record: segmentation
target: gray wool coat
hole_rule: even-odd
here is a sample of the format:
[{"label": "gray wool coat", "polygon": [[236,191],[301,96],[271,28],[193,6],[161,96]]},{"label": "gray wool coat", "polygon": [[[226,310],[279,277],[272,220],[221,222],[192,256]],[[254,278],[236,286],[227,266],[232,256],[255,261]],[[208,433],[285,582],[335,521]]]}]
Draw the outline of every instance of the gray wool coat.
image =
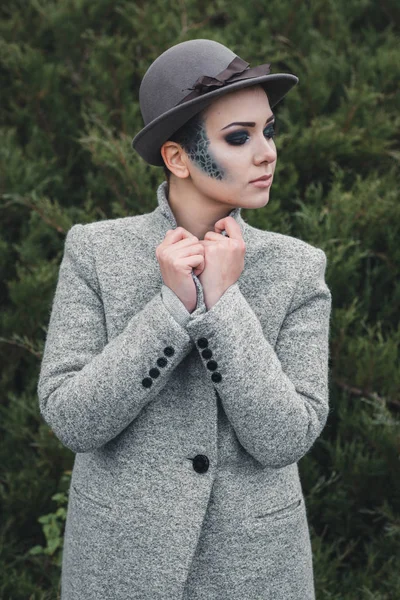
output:
[{"label": "gray wool coat", "polygon": [[197,309],[190,315],[179,299],[163,282],[155,251],[169,229],[177,227],[164,181],[157,190],[158,205],[152,213],[73,226],[68,232],[51,312],[38,384],[40,413],[62,444],[75,453],[68,503],[61,578],[62,600],[313,600],[315,596],[309,527],[297,462],[309,451],[324,428],[328,414],[328,346],[331,294],[325,282],[326,255],[322,250],[294,237],[257,229],[244,221],[239,207],[229,213],[240,226],[246,246],[244,270],[213,307],[207,312],[199,279],[193,274],[198,294]]}]

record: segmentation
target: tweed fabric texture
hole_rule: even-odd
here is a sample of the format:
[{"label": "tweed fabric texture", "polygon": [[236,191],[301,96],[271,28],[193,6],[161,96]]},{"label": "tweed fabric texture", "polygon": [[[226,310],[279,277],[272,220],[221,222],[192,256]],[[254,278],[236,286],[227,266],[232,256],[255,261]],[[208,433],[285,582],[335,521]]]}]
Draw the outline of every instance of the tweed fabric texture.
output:
[{"label": "tweed fabric texture", "polygon": [[177,321],[184,327],[186,326],[190,319],[191,315],[177,295],[168,287],[164,283],[162,286],[161,293],[164,304]]},{"label": "tweed fabric texture", "polygon": [[239,278],[207,312],[199,279],[193,275],[198,294],[197,308],[190,315],[172,290],[166,293],[155,251],[169,229],[176,227],[164,181],[157,190],[158,205],[152,213],[74,226],[68,231],[52,306],[38,383],[40,414],[63,445],[75,452],[68,503],[61,578],[62,600],[224,600],[314,600],[313,562],[306,507],[297,464],[319,438],[329,414],[328,372],[331,293],[325,281],[326,253],[297,238],[257,229],[244,221],[238,208],[230,213],[240,226],[246,246],[244,270]]}]

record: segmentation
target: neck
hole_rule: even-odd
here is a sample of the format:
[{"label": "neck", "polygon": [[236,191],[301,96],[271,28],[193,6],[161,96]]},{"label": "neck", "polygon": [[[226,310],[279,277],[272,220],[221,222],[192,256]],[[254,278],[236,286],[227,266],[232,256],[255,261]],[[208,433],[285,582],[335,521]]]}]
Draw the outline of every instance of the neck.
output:
[{"label": "neck", "polygon": [[180,179],[172,178],[169,183],[167,192],[168,196],[168,201],[178,226],[182,227],[194,235],[200,240],[204,239],[205,234],[209,231],[215,232],[214,225],[217,221],[229,215],[235,207],[224,204],[200,193],[193,185],[189,178],[185,179]]}]

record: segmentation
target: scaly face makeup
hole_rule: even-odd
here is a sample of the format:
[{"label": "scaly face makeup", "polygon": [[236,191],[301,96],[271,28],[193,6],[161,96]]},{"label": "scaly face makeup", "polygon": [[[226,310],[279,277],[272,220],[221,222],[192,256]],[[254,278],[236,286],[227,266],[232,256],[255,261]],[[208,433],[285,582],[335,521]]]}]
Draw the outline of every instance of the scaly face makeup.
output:
[{"label": "scaly face makeup", "polygon": [[209,148],[210,142],[207,135],[205,123],[203,119],[199,118],[194,120],[185,130],[185,134],[181,139],[181,144],[184,148],[190,160],[207,176],[218,180],[222,180],[226,178],[225,170],[216,160]]}]

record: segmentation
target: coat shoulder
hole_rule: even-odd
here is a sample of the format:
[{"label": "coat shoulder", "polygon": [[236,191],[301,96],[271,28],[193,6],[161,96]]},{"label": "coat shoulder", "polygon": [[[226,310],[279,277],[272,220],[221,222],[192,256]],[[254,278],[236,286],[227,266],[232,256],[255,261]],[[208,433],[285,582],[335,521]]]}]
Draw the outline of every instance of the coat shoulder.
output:
[{"label": "coat shoulder", "polygon": [[120,234],[125,231],[140,230],[144,225],[148,214],[142,214],[140,215],[132,216],[101,220],[102,221],[94,221],[83,225],[90,234],[95,235],[100,234],[115,233]]},{"label": "coat shoulder", "polygon": [[288,259],[293,259],[296,263],[300,259],[305,260],[321,253],[326,254],[322,249],[307,242],[299,238],[285,234],[280,233],[267,230],[262,230],[247,224],[250,234],[250,239],[252,239],[256,247],[265,248],[269,248],[280,257],[284,257]]},{"label": "coat shoulder", "polygon": [[100,253],[108,253],[110,248],[122,249],[130,246],[134,243],[137,246],[144,243],[147,237],[145,232],[148,231],[147,213],[141,215],[124,217],[91,222],[84,224],[78,224],[83,227],[84,231],[83,236],[89,245],[90,244]]}]

